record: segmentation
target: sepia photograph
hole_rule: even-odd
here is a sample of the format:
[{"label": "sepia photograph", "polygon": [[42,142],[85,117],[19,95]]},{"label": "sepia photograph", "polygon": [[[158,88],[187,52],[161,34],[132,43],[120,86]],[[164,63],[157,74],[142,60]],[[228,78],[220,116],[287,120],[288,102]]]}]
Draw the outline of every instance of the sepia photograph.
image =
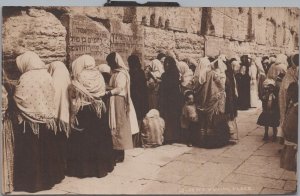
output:
[{"label": "sepia photograph", "polygon": [[252,195],[265,194],[297,194],[298,97],[299,63],[299,36],[300,12],[298,7],[190,7],[168,6],[62,6],[3,6],[2,11],[2,135],[2,194],[12,195],[119,194],[172,194],[223,195],[244,194]]}]

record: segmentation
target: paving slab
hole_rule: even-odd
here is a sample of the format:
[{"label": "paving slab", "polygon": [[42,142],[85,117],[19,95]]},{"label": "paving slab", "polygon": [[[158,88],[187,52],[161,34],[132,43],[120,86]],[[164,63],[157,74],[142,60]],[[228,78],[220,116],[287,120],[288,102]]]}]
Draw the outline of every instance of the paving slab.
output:
[{"label": "paving slab", "polygon": [[259,193],[261,194],[276,195],[281,194],[279,195],[286,194],[290,193],[291,192],[280,189],[265,188]]},{"label": "paving slab", "polygon": [[283,189],[285,182],[286,181],[275,179],[267,178],[259,176],[254,176],[242,174],[232,173],[229,176],[224,179],[224,182],[237,183],[253,186],[260,186],[264,187],[269,188]]},{"label": "paving slab", "polygon": [[222,182],[217,186],[218,192],[217,190],[216,194],[259,194],[263,188],[264,187],[258,186],[254,186],[244,185],[236,183],[230,183]]},{"label": "paving slab", "polygon": [[295,172],[293,171],[288,171],[286,169],[280,179],[287,180],[297,180],[297,177]]},{"label": "paving slab", "polygon": [[292,191],[296,190],[297,186],[297,181],[286,181],[285,185],[284,186],[284,190]]},{"label": "paving slab", "polygon": [[217,185],[227,176],[234,170],[233,166],[229,164],[208,162],[199,167],[199,169],[198,169],[189,175],[185,177],[181,180],[179,182],[180,184],[193,186],[206,187],[214,187]]}]

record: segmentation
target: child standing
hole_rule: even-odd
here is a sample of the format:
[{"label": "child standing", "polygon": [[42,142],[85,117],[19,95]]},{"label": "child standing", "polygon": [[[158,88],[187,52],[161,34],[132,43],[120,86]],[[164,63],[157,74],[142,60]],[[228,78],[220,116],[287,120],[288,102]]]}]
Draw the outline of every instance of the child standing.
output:
[{"label": "child standing", "polygon": [[271,79],[266,79],[264,82],[263,87],[264,85],[264,90],[262,98],[262,106],[263,110],[258,119],[257,124],[265,127],[265,131],[264,135],[263,140],[266,141],[269,139],[268,135],[268,131],[269,127],[273,127],[273,139],[272,137],[273,142],[275,142],[277,138],[277,128],[279,125],[279,121],[280,115],[279,115],[278,94],[278,90],[275,86],[275,81]]},{"label": "child standing", "polygon": [[181,126],[183,130],[183,134],[184,132],[187,136],[187,146],[192,147],[192,143],[193,133],[195,129],[197,126],[198,119],[198,115],[196,110],[196,106],[194,100],[194,94],[192,91],[188,90],[189,91],[186,91],[184,95],[185,99],[185,103],[182,110],[181,121]]}]

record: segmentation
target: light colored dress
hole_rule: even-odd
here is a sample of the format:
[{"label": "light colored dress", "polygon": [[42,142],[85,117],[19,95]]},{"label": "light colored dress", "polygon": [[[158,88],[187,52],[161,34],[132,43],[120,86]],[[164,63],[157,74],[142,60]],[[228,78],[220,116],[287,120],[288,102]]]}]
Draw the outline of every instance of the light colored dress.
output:
[{"label": "light colored dress", "polygon": [[257,107],[258,105],[259,98],[258,97],[258,89],[257,76],[258,72],[257,68],[255,64],[252,64],[250,67],[249,72],[250,78],[251,76],[250,87],[250,103],[251,107]]}]

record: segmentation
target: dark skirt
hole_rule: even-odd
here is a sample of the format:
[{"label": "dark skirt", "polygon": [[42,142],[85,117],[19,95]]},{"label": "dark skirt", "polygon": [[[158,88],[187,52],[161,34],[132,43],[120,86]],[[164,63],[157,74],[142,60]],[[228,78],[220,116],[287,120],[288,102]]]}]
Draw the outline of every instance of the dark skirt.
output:
[{"label": "dark skirt", "polygon": [[204,119],[200,121],[198,130],[194,132],[193,141],[192,141],[194,146],[197,146],[205,148],[219,148],[224,146],[228,144],[229,142],[230,137],[230,133],[227,121],[227,116],[224,114],[213,115],[212,119],[210,121],[208,118],[206,114],[204,113],[200,113],[198,117]]},{"label": "dark skirt", "polygon": [[46,125],[42,124],[39,125],[39,135],[34,135],[32,130],[27,122],[25,129],[27,130],[23,134],[24,127],[23,123],[20,125],[16,125],[15,134],[15,148],[14,181],[14,190],[19,191],[34,192],[51,189],[55,184],[60,183],[64,178],[65,166],[65,156],[64,152],[66,141],[66,137],[63,132],[59,132],[55,135],[54,131],[46,128]]},{"label": "dark skirt", "polygon": [[78,113],[76,116],[79,124],[77,127],[83,130],[82,131],[74,130],[73,129],[68,140],[67,147],[67,175],[81,178],[88,177],[102,177],[106,176],[109,172],[113,171],[115,164],[114,155],[112,145],[112,138],[108,124],[108,115],[103,113],[101,119],[99,119],[94,111],[88,106],[84,106]]},{"label": "dark skirt", "polygon": [[257,121],[257,124],[261,126],[274,127],[278,127],[280,123],[279,120],[279,114],[275,112],[271,113],[273,112],[265,112],[263,111],[260,115]]},{"label": "dark skirt", "polygon": [[295,146],[288,145],[284,145],[284,147],[281,152],[280,167],[286,170],[291,171],[295,171],[296,173],[297,165],[297,148],[293,147]]}]

